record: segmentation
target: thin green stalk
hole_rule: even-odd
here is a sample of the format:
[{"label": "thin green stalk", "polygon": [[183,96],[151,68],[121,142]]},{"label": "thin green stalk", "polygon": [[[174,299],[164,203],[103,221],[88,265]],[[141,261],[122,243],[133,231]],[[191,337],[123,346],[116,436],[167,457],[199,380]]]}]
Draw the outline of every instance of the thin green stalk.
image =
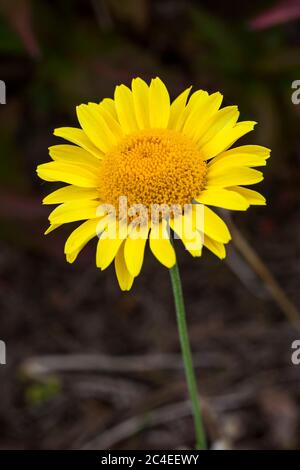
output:
[{"label": "thin green stalk", "polygon": [[186,377],[192,408],[196,439],[196,449],[200,449],[202,450],[206,449],[206,438],[201,413],[196,379],[193,364],[191,351],[187,327],[184,302],[181,281],[177,262],[170,270],[171,281],[174,298],[177,320],[180,342]]}]

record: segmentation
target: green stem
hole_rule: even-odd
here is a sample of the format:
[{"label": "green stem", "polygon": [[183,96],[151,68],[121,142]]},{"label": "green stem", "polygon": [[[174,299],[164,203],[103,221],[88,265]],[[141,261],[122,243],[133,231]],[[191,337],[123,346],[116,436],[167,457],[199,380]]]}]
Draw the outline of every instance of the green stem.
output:
[{"label": "green stem", "polygon": [[196,439],[196,449],[206,449],[206,440],[202,418],[200,409],[198,392],[190,345],[187,327],[184,303],[183,294],[178,266],[176,263],[170,270],[171,281],[174,298],[181,348],[187,382],[192,408]]}]

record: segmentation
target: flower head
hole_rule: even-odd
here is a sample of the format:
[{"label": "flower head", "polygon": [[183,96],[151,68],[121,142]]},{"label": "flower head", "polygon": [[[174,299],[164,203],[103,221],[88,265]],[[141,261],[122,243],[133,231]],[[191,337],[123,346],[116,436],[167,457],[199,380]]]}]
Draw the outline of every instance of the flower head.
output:
[{"label": "flower head", "polygon": [[66,223],[85,220],[71,234],[65,244],[66,259],[72,263],[86,244],[98,235],[96,265],[103,270],[114,261],[117,276],[121,289],[129,291],[142,266],[146,242],[148,238],[151,251],[162,264],[169,268],[177,262],[170,236],[170,228],[193,256],[201,256],[203,245],[220,258],[225,258],[225,245],[231,238],[226,224],[208,205],[233,210],[245,210],[251,205],[265,205],[265,199],[261,194],[243,186],[260,182],[263,178],[262,173],[252,167],[264,166],[270,154],[269,149],[255,145],[246,145],[229,149],[237,140],[254,128],[255,122],[250,121],[238,122],[239,113],[237,106],[228,106],[221,109],[222,95],[218,92],[210,95],[202,89],[192,93],[189,99],[190,89],[185,90],[171,104],[168,92],[163,82],[158,78],[153,79],[149,86],[140,78],[132,79],[132,89],[122,85],[116,87],[113,99],[106,98],[99,103],[83,104],[77,107],[77,115],[81,128],[62,127],[55,130],[54,134],[72,143],[52,146],[49,150],[52,161],[38,166],[37,171],[39,176],[46,181],[58,181],[68,184],[53,192],[44,199],[43,204],[59,204],[49,215],[50,226],[47,233]]}]

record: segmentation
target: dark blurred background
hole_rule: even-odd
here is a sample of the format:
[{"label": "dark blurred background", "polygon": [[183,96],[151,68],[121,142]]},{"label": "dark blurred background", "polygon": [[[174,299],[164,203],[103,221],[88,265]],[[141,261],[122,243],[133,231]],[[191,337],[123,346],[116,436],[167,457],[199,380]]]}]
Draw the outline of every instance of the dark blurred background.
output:
[{"label": "dark blurred background", "polygon": [[95,244],[87,247],[74,265],[67,265],[63,255],[64,240],[71,226],[44,237],[49,207],[42,207],[41,200],[52,188],[36,177],[35,166],[48,160],[47,147],[59,141],[52,136],[53,127],[76,125],[75,106],[83,102],[98,101],[113,94],[114,86],[120,83],[130,84],[131,77],[140,76],[147,80],[158,75],[165,81],[173,97],[187,86],[224,92],[225,104],[239,104],[242,119],[258,120],[256,131],[243,140],[272,148],[272,155],[259,188],[267,197],[268,207],[253,207],[246,213],[235,213],[229,221],[234,235],[226,261],[221,262],[206,251],[201,259],[193,259],[177,244],[193,350],[210,443],[214,448],[289,449],[300,448],[300,367],[291,363],[291,342],[300,337],[299,291],[300,227],[300,151],[299,140],[300,106],[292,103],[292,82],[300,78],[300,4],[298,0],[264,1],[105,0],[73,1],[1,0],[0,5],[0,79],[6,81],[7,103],[0,106],[1,123],[0,198],[0,338],[7,343],[7,364],[0,367],[0,449],[65,449],[69,448],[162,449],[193,448],[193,429],[180,357],[175,317],[168,273],[148,253],[142,273],[129,293],[120,293],[112,268],[104,272],[97,271],[94,260]]}]

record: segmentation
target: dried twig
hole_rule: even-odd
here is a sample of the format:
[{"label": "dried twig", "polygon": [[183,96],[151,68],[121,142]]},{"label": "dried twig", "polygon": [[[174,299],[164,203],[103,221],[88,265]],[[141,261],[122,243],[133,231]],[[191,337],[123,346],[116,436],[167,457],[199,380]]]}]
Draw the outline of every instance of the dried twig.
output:
[{"label": "dried twig", "polygon": [[120,442],[134,435],[143,429],[153,427],[162,424],[166,424],[188,416],[191,414],[190,401],[184,401],[182,402],[165,406],[150,412],[140,414],[129,418],[104,432],[85,444],[82,449],[87,450],[100,449],[107,449],[111,448]]},{"label": "dried twig", "polygon": [[[74,354],[72,355],[53,355],[32,357],[28,359],[21,365],[21,369],[24,374],[30,377],[37,377],[52,373],[73,371],[78,372],[88,372],[92,371],[116,373],[142,372],[156,370],[182,370],[183,366],[181,356],[176,354],[158,354],[134,356],[112,356],[101,354]],[[222,357],[211,354],[195,354],[194,363],[195,361],[195,367],[208,368],[228,366],[227,360],[222,363]]]},{"label": "dried twig", "polygon": [[226,216],[226,218],[232,234],[232,238],[235,245],[242,254],[252,268],[256,273],[264,282],[271,295],[288,319],[300,331],[300,313],[294,304],[293,304],[262,260],[250,245],[232,221],[230,217]]}]

